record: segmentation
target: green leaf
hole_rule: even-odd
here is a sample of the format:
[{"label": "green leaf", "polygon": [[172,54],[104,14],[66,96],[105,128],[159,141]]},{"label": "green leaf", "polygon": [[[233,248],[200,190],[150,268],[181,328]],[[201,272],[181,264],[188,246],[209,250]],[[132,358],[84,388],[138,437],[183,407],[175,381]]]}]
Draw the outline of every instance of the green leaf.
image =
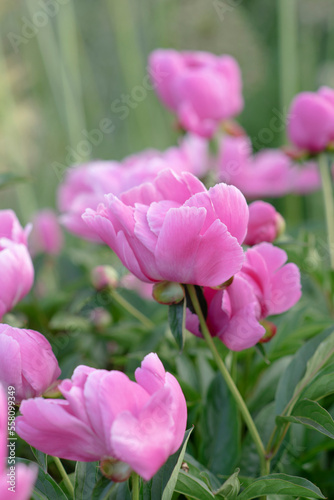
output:
[{"label": "green leaf", "polygon": [[187,430],[184,437],[183,444],[177,452],[171,456],[150,481],[143,483],[141,494],[141,500],[170,500],[172,497],[174,489],[184,456],[189,437],[193,429],[192,429]]},{"label": "green leaf", "polygon": [[38,464],[42,469],[45,472],[47,472],[47,466],[48,468],[47,461],[47,455],[42,452],[31,446],[31,450]]},{"label": "green leaf", "polygon": [[[303,345],[293,357],[289,365],[281,377],[279,381],[275,397],[276,405],[276,413],[277,415],[281,414],[291,401],[295,393],[296,388],[299,383],[305,376],[307,368],[306,368],[308,361],[312,358],[321,342],[327,339],[332,332],[332,329],[328,329],[310,340]],[[324,366],[320,363],[319,370]]]},{"label": "green leaf", "polygon": [[99,466],[98,462],[77,462],[75,470],[74,493],[74,500],[91,500],[93,490],[100,476]]},{"label": "green leaf", "polygon": [[1,173],[0,176],[0,189],[4,189],[13,184],[23,182],[27,182],[29,179],[25,177],[19,176],[15,174],[10,172],[5,172],[7,173]]},{"label": "green leaf", "polygon": [[277,417],[277,422],[287,422],[298,423],[315,430],[333,439],[334,439],[334,422],[330,414],[316,402],[307,399],[300,401],[294,408],[291,416]]},{"label": "green leaf", "polygon": [[325,498],[319,489],[311,482],[303,478],[282,474],[272,474],[255,480],[238,496],[238,500],[249,500],[257,498],[262,495],[276,494],[283,495],[293,495],[297,497],[300,496],[315,499],[325,499]]},{"label": "green leaf", "polygon": [[106,500],[110,498],[111,491],[113,488],[117,489],[117,485],[115,483],[103,476],[98,480],[92,492],[91,500]]},{"label": "green leaf", "polygon": [[188,473],[181,470],[178,477],[177,482],[175,489],[176,492],[183,494],[188,498],[198,500],[211,500],[214,496],[214,495],[203,481],[196,477]]},{"label": "green leaf", "polygon": [[213,380],[209,388],[203,412],[203,423],[202,427],[204,431],[201,442],[201,456],[200,461],[205,464],[209,470],[216,474],[229,475],[234,471],[239,452],[240,442],[240,425],[237,406],[221,374],[219,372]]},{"label": "green leaf", "polygon": [[184,299],[182,302],[169,306],[168,317],[170,329],[175,339],[180,350],[182,351],[184,343],[185,320],[186,312],[186,302]]},{"label": "green leaf", "polygon": [[240,490],[240,482],[238,478],[238,475],[240,470],[238,468],[223,484],[216,492],[214,492],[216,497],[225,500],[235,500]]},{"label": "green leaf", "polygon": [[[162,500],[171,500],[172,498],[175,487],[181,467],[184,456],[189,438],[193,428],[186,431],[182,446],[179,452],[178,458],[171,475],[163,491]],[[175,455],[174,456],[176,459]]]},{"label": "green leaf", "polygon": [[334,362],[321,370],[305,389],[302,391],[301,396],[308,399],[315,400],[322,398],[334,392]]},{"label": "green leaf", "polygon": [[[47,473],[38,465],[38,475],[37,480],[34,487],[32,498],[38,500],[68,500],[67,496],[64,492],[51,476]],[[22,463],[26,465],[32,466],[33,463],[36,468],[36,463],[30,461],[26,459],[18,458],[16,463]]]},{"label": "green leaf", "polygon": [[294,397],[301,393],[301,392],[311,380],[313,380],[315,376],[327,363],[333,357],[334,353],[334,332],[333,332],[319,345],[314,354],[307,363],[306,371],[303,377],[297,385],[294,392]]}]

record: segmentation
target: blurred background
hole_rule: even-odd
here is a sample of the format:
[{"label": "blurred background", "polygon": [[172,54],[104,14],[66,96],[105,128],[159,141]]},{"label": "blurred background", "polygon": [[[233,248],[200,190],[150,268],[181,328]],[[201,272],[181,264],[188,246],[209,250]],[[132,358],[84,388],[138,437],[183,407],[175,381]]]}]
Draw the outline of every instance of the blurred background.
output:
[{"label": "blurred background", "polygon": [[[160,103],[154,93],[147,85],[147,57],[157,47],[170,47],[180,50],[203,50],[234,55],[241,67],[244,85],[245,108],[239,119],[252,139],[255,150],[281,145],[284,132],[271,130],[270,121],[275,115],[283,122],[287,106],[296,92],[304,89],[314,90],[322,83],[334,87],[334,2],[330,0],[130,0],[95,0],[1,0],[0,9],[1,42],[0,47],[0,174],[11,172],[29,179],[28,183],[16,184],[0,191],[0,208],[15,208],[23,224],[27,222],[32,212],[44,206],[54,206],[56,189],[68,165],[94,158],[119,159],[148,147],[165,148],[176,143],[177,136],[173,126],[173,117]],[[305,202],[274,202],[292,224],[296,221],[295,205],[299,217],[303,213]],[[318,205],[317,194],[310,204]]]}]

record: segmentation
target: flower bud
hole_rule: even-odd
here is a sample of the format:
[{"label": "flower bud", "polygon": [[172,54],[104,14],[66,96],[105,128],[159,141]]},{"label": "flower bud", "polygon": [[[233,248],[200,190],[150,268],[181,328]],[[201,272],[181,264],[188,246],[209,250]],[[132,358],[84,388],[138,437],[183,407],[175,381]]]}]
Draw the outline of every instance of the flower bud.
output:
[{"label": "flower bud", "polygon": [[109,479],[115,482],[124,482],[131,476],[132,470],[130,466],[124,462],[123,462],[116,459],[110,458],[104,460],[100,462],[100,470],[103,475]]},{"label": "flower bud", "polygon": [[119,279],[117,271],[113,267],[109,266],[97,266],[92,270],[91,275],[91,281],[95,289],[99,291],[105,288],[116,288],[118,285]]},{"label": "flower bud", "polygon": [[153,291],[152,293],[153,297],[158,303],[168,305],[176,304],[180,302],[184,299],[185,295],[185,291],[183,286],[180,283],[165,281],[157,283],[153,286]]},{"label": "flower bud", "polygon": [[245,238],[244,243],[251,246],[264,242],[272,242],[284,232],[285,228],[285,222],[283,218],[275,209],[271,204],[261,201],[255,201],[249,205],[249,220],[246,238]]},{"label": "flower bud", "polygon": [[112,317],[110,313],[105,309],[103,307],[99,307],[94,309],[93,309],[90,314],[90,318],[93,324],[97,329],[98,330],[103,330],[103,328],[107,327],[112,321]]}]

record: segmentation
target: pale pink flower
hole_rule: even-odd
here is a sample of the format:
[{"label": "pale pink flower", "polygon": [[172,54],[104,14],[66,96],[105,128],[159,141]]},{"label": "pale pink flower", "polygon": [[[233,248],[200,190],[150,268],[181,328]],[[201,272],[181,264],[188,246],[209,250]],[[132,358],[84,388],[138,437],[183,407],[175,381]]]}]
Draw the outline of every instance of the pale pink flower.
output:
[{"label": "pale pink flower", "polygon": [[45,253],[51,255],[58,255],[63,247],[63,234],[57,216],[53,210],[49,209],[44,209],[35,214],[33,221],[33,226],[29,241],[29,248],[32,255],[36,255],[39,253]]},{"label": "pale pink flower", "polygon": [[60,384],[59,388],[65,399],[57,400],[37,398],[23,402],[20,409],[23,416],[17,418],[17,433],[30,444],[45,453],[67,459],[90,462],[98,460],[105,464],[114,464],[114,470],[111,474],[112,480],[125,481],[133,470],[147,480],[151,478],[171,455],[176,452],[182,443],[186,426],[187,414],[186,402],[181,389],[175,377],[166,371],[156,354],[151,353],[145,357],[141,365],[135,372],[136,382],[132,382],[125,374],[115,371],[98,370],[85,366],[80,366],[75,370],[71,380],[65,380]]},{"label": "pale pink flower", "polygon": [[275,209],[271,204],[261,201],[255,201],[249,205],[249,220],[246,238],[245,237],[244,244],[251,246],[263,242],[273,242],[283,231],[285,226],[285,222],[283,218]]}]

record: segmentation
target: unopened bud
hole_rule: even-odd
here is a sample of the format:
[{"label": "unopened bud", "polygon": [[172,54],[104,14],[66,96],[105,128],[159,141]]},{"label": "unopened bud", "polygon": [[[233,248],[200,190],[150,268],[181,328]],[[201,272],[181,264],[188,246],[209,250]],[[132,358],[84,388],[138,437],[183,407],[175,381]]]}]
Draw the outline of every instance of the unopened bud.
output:
[{"label": "unopened bud", "polygon": [[103,475],[109,479],[115,482],[123,482],[127,480],[131,475],[132,471],[131,467],[126,463],[113,458],[109,458],[104,460],[100,462],[100,470]]},{"label": "unopened bud", "polygon": [[276,324],[275,326],[272,322],[265,320],[261,320],[260,323],[266,330],[266,332],[259,342],[262,343],[266,343],[272,339],[275,335],[277,330]]},{"label": "unopened bud", "polygon": [[154,284],[153,289],[152,295],[155,300],[159,303],[167,305],[177,304],[183,300],[185,296],[185,291],[183,286],[179,283],[175,282],[164,281]]},{"label": "unopened bud", "polygon": [[278,238],[285,233],[286,225],[285,220],[280,213],[277,213],[276,218],[276,225],[277,231],[276,238]]},{"label": "unopened bud", "polygon": [[112,321],[112,317],[110,313],[105,309],[101,307],[100,307],[93,309],[90,314],[90,317],[91,321],[95,327],[99,330],[101,330],[109,325]]},{"label": "unopened bud", "polygon": [[119,279],[117,271],[113,267],[109,266],[97,266],[92,270],[91,275],[91,281],[95,289],[99,291],[105,288],[116,288],[118,285]]}]

